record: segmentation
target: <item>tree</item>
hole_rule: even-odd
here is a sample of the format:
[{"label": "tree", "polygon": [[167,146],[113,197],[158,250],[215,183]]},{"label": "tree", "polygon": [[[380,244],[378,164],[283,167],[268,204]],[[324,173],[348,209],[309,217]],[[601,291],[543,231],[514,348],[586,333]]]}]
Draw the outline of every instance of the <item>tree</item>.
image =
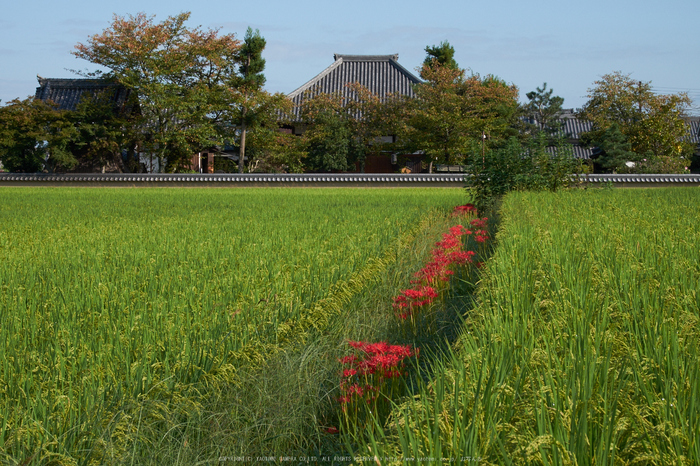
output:
[{"label": "tree", "polygon": [[131,111],[135,108],[134,102],[125,102],[121,105],[117,104],[114,98],[115,88],[108,88],[96,94],[84,94],[75,111],[67,113],[76,130],[76,137],[70,142],[68,149],[77,159],[79,169],[90,171],[98,169],[104,173],[106,169],[128,172],[134,171],[138,168],[135,156],[123,158],[123,152],[129,153],[135,146],[134,136],[131,132],[131,121],[139,115]]},{"label": "tree", "polygon": [[558,96],[552,96],[553,89],[548,90],[546,81],[541,88],[537,87],[535,91],[528,92],[526,95],[529,101],[525,106],[525,111],[530,118],[533,119],[537,129],[551,135],[557,133],[561,128],[561,123],[558,119],[558,116],[561,112],[564,99]]},{"label": "tree", "polygon": [[[448,41],[443,41],[437,46],[426,46],[425,51],[427,55],[423,64],[423,68],[427,67],[430,68],[435,68],[436,65],[454,70],[458,70],[460,68],[454,58],[455,51]],[[429,79],[423,75],[423,69],[421,69],[421,77],[424,79]]]},{"label": "tree", "polygon": [[481,77],[477,73],[465,78],[465,70],[455,69],[432,62],[433,66],[423,65],[421,74],[427,82],[415,85],[415,99],[405,101],[404,117],[406,121],[403,133],[398,136],[403,142],[405,150],[413,151],[422,150],[430,157],[431,162],[457,164],[464,163],[473,141],[477,140],[485,144],[496,144],[516,133],[514,127],[518,106],[517,100],[518,92],[517,88],[494,76]]},{"label": "tree", "polygon": [[[294,103],[283,94],[279,93],[271,94],[264,91],[259,91],[251,94],[247,102],[248,110],[246,117],[246,144],[245,155],[249,162],[248,171],[298,172],[302,171],[302,160],[305,155],[300,139],[292,134],[283,133],[279,130],[280,116],[290,114]],[[239,162],[238,169],[242,166]]]},{"label": "tree", "polygon": [[[614,123],[604,131],[590,134],[584,134],[581,139],[582,144],[596,147],[600,150],[596,157],[596,162],[604,171],[617,173],[634,171],[633,169],[638,163],[643,162],[642,156],[636,153],[631,151],[631,145],[625,136],[621,131],[617,123]],[[634,166],[628,166],[627,162],[633,162]]]},{"label": "tree", "polygon": [[467,169],[470,174],[468,184],[473,193],[475,204],[482,210],[492,206],[499,197],[513,190],[544,190],[555,191],[573,184],[576,175],[582,171],[582,163],[574,156],[573,147],[565,139],[558,116],[562,109],[564,98],[552,95],[554,91],[545,84],[527,95],[529,102],[515,113],[527,115],[535,124],[524,124],[519,116],[510,128],[519,127],[522,131],[518,136],[510,134],[489,147],[474,145]]},{"label": "tree", "polygon": [[256,28],[254,33],[249,26],[244,38],[244,42],[238,53],[240,80],[238,86],[239,93],[240,129],[240,147],[238,171],[243,174],[245,163],[246,141],[247,128],[255,123],[255,119],[257,114],[255,101],[260,99],[260,93],[266,80],[263,74],[266,60],[262,58],[262,53],[267,43]]},{"label": "tree", "polygon": [[292,134],[279,131],[277,127],[261,126],[251,133],[251,145],[250,158],[251,162],[248,167],[249,172],[278,173],[301,173],[304,168],[304,160],[307,155],[303,139]]},{"label": "tree", "polygon": [[226,114],[232,98],[230,90],[235,88],[239,81],[237,67],[240,56],[240,44],[233,34],[219,35],[218,30],[189,29],[184,25],[191,13],[182,13],[155,25],[154,18],[139,12],[137,16],[121,17],[115,15],[111,26],[100,34],[92,35],[85,44],[77,44],[74,55],[111,70],[106,74],[137,93],[142,116],[134,128],[139,137],[143,150],[155,155],[162,169],[166,161],[170,170],[186,164],[189,155],[220,141],[220,132],[217,128]]},{"label": "tree", "polygon": [[357,146],[353,140],[353,136],[350,125],[351,116],[345,105],[346,101],[340,93],[321,93],[305,99],[301,111],[301,119],[308,127],[303,136],[307,154],[306,166],[309,170],[322,172],[337,171],[347,171],[357,156]]},{"label": "tree", "polygon": [[593,123],[593,129],[587,137],[589,141],[600,141],[605,133],[614,123],[629,143],[631,150],[641,162],[637,166],[638,171],[655,171],[659,169],[675,172],[682,172],[687,165],[694,149],[688,138],[688,127],[683,120],[692,100],[684,93],[669,95],[657,95],[652,90],[651,83],[632,80],[630,76],[616,72],[602,76],[588,92],[588,101],[578,115]]},{"label": "tree", "polygon": [[72,168],[78,162],[68,149],[69,144],[77,137],[75,128],[67,112],[58,110],[55,106],[42,101],[30,98],[23,100],[15,99],[0,109],[0,160],[5,168],[12,172],[23,172],[28,173],[46,170],[50,172],[66,170]]},{"label": "tree", "polygon": [[509,138],[497,147],[489,147],[484,150],[476,145],[473,149],[474,156],[470,158],[470,162],[467,168],[470,175],[468,186],[472,191],[475,204],[480,211],[484,211],[492,206],[503,195],[512,190],[555,191],[572,185],[575,181],[574,175],[581,172],[581,161],[574,156],[572,146],[560,137],[553,140],[543,132],[539,132],[535,136],[524,141],[514,136]]},{"label": "tree", "polygon": [[358,83],[346,84],[347,92],[323,93],[313,95],[313,91],[309,92],[309,96],[305,99],[301,109],[301,116],[308,129],[304,134],[304,138],[308,155],[307,164],[308,168],[315,171],[347,171],[358,161],[362,167],[367,154],[381,152],[382,144],[377,140],[382,136],[387,135],[388,127],[385,123],[387,115],[383,104],[377,95]]}]

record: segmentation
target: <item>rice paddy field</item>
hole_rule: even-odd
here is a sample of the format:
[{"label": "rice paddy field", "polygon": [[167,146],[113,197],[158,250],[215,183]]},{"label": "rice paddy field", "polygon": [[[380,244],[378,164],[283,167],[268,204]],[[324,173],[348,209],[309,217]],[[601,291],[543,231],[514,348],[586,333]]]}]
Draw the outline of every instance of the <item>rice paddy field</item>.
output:
[{"label": "rice paddy field", "polygon": [[393,458],[442,458],[457,464],[620,465],[700,465],[700,204],[700,191],[696,188],[667,189],[583,190],[554,193],[511,193],[504,199],[496,249],[484,269],[474,308],[467,309],[459,341],[444,353],[416,395],[396,401],[391,418],[365,437],[366,447],[357,454]]},{"label": "rice paddy field", "polygon": [[[431,317],[429,330],[400,328],[392,303],[431,256],[431,249],[456,222],[451,209],[467,200],[460,189],[62,189],[0,188],[0,465],[183,464],[365,464],[700,465],[700,192],[697,188],[576,190],[553,193],[511,193],[502,200],[494,246],[474,258],[486,261],[476,275],[454,274],[451,293],[440,292],[442,312],[455,314],[451,332],[440,318]],[[404,381],[380,416],[370,410],[345,430],[339,407],[341,358],[348,354],[348,341],[361,349],[378,340],[422,349],[420,363],[408,362]]]},{"label": "rice paddy field", "polygon": [[[222,454],[247,452],[251,445],[238,442],[226,450],[211,443],[191,458],[184,453],[218,420],[206,417],[207,406],[253,377],[250,368],[260,368],[284,347],[302,346],[310,334],[327,331],[352,299],[385,275],[400,256],[415,255],[412,243],[432,220],[443,218],[466,197],[460,189],[251,189],[247,190],[165,189],[68,189],[0,188],[0,464],[172,464],[217,463]],[[244,419],[248,414],[233,414],[229,407],[228,418]],[[268,435],[256,430],[248,435],[252,438]],[[256,424],[257,414],[242,424]],[[206,413],[193,422],[193,413]]]}]

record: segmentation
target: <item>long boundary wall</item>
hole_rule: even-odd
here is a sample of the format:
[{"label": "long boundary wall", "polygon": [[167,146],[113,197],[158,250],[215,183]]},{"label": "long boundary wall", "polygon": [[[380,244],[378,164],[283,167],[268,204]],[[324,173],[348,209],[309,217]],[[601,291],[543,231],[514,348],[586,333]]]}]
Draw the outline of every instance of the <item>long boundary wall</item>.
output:
[{"label": "long boundary wall", "polygon": [[[44,174],[24,174],[0,173],[0,186],[52,186],[99,187],[287,187],[463,187],[465,183],[465,175],[461,174]],[[612,185],[620,187],[700,186],[700,175],[694,174],[672,175],[652,174],[650,175],[584,175],[579,178],[581,182],[593,187]]]}]

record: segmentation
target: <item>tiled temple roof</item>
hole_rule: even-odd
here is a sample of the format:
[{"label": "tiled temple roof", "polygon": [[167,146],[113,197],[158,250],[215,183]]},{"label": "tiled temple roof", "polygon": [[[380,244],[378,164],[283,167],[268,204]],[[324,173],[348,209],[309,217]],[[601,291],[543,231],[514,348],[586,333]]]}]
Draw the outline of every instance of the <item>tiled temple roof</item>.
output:
[{"label": "tiled temple roof", "polygon": [[414,97],[413,86],[422,81],[398,63],[398,54],[390,55],[348,55],[336,54],[332,64],[312,79],[288,95],[295,105],[293,118],[298,120],[300,111],[299,107],[305,98],[322,93],[332,93],[341,92],[345,97],[350,97],[350,91],[345,85],[357,82],[366,87],[373,93],[382,98],[390,94],[399,94]]},{"label": "tiled temple roof", "polygon": [[58,109],[74,111],[81,100],[85,95],[90,95],[94,96],[108,89],[114,89],[115,92],[112,98],[118,108],[122,109],[128,100],[129,92],[125,87],[111,81],[100,79],[80,79],[44,78],[38,76],[39,85],[36,89],[35,98],[44,101],[51,101],[58,105]]}]

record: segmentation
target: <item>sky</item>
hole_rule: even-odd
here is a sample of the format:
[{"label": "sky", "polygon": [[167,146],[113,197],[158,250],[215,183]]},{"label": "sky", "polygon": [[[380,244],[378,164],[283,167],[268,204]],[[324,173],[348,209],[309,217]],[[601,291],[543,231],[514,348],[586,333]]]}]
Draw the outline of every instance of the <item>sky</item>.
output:
[{"label": "sky", "polygon": [[587,100],[587,92],[601,76],[618,70],[636,80],[650,82],[655,92],[667,94],[686,91],[694,100],[693,114],[700,114],[700,0],[587,0],[583,1],[515,0],[445,0],[438,2],[407,0],[357,0],[350,2],[307,0],[286,1],[270,0],[209,0],[197,3],[180,0],[26,1],[0,0],[0,104],[34,94],[38,76],[53,78],[78,77],[69,70],[94,71],[96,66],[70,54],[76,45],[110,27],[114,15],[126,16],[144,12],[159,21],[186,11],[192,12],[188,26],[234,33],[242,40],[248,26],[258,30],[268,43],[264,53],[268,92],[291,93],[333,63],[333,54],[399,54],[399,63],[412,72],[425,60],[425,48],[446,40],[456,49],[455,58],[461,68],[482,75],[493,74],[519,87],[522,102],[527,100],[525,94],[546,84],[564,99],[564,108],[580,108]]}]

